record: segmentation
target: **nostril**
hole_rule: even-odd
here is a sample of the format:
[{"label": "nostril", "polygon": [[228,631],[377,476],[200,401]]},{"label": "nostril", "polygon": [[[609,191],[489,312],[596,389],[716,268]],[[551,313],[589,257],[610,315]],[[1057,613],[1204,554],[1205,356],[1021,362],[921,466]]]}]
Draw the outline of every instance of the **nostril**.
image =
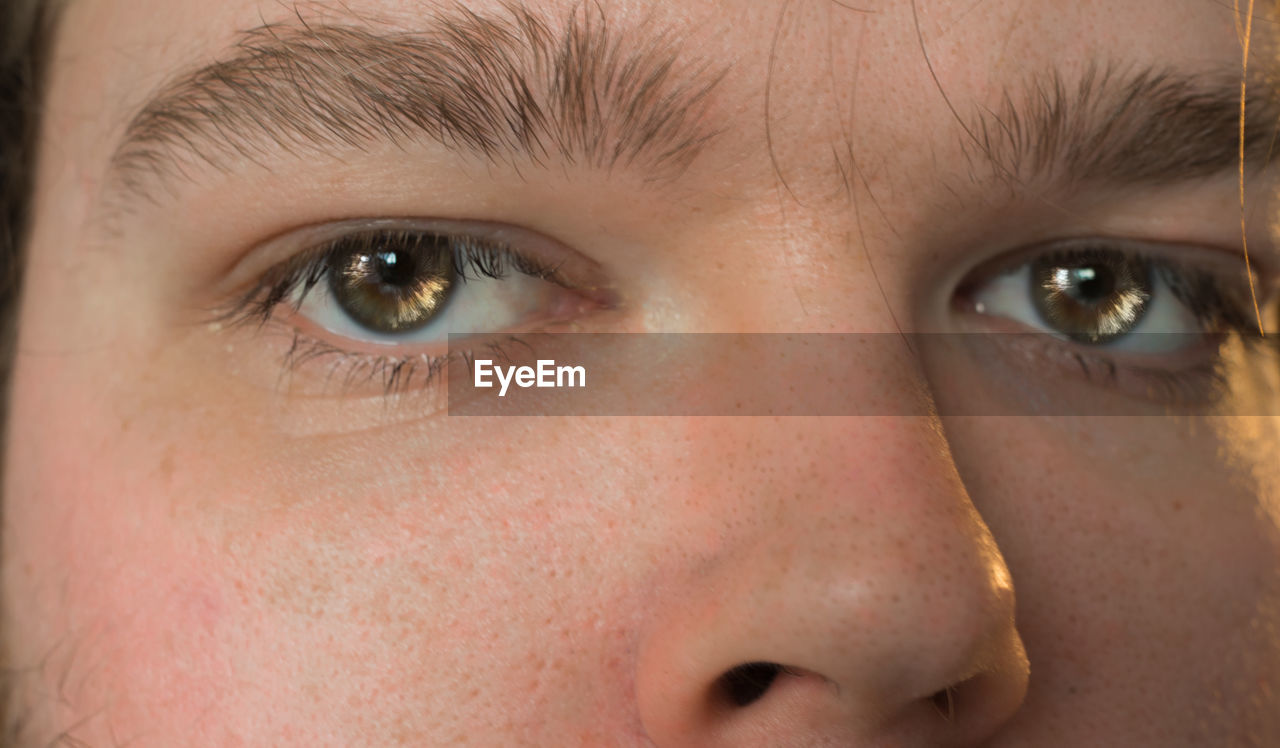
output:
[{"label": "nostril", "polygon": [[952,684],[933,694],[926,699],[942,719],[947,722],[955,722],[962,706],[971,705],[976,701],[982,700],[979,695],[983,688],[983,683],[988,680],[979,675]]},{"label": "nostril", "polygon": [[753,662],[739,665],[724,673],[717,681],[717,688],[734,706],[745,707],[762,698],[783,670],[782,666],[775,663],[763,662]]},{"label": "nostril", "polygon": [[948,722],[953,721],[955,717],[955,686],[948,686],[948,687],[933,694],[929,699],[931,703],[941,716]]}]

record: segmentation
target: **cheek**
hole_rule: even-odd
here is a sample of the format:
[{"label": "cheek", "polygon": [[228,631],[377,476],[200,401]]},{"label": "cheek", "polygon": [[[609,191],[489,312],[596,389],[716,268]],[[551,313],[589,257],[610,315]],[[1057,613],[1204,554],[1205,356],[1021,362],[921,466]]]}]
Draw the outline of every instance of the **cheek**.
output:
[{"label": "cheek", "polygon": [[[267,500],[256,512],[237,512],[227,521],[228,554],[237,561],[260,633],[247,642],[242,671],[251,690],[274,684],[259,697],[272,699],[278,721],[260,734],[284,735],[290,724],[312,724],[320,735],[464,735],[480,724],[500,726],[526,738],[553,726],[590,725],[600,733],[591,742],[609,742],[636,730],[625,707],[631,676],[626,658],[642,607],[636,593],[651,572],[619,539],[628,532],[616,494],[635,479],[624,463],[609,474],[600,468],[629,436],[593,437],[594,457],[579,454],[588,437],[572,424],[552,429],[544,419],[465,420],[323,440],[307,440],[280,447],[274,455],[281,465],[310,466],[260,485],[261,494],[295,497],[287,502]],[[586,682],[603,684],[585,693],[579,685]]]},{"label": "cheek", "polygon": [[[11,446],[5,547],[10,599],[36,602],[22,608],[14,635],[19,652],[56,653],[32,694],[65,693],[67,714],[50,716],[53,725],[100,713],[86,735],[129,735],[143,730],[182,742],[225,744],[240,729],[287,743],[322,744],[343,734],[424,734],[500,715],[515,729],[533,730],[544,724],[597,725],[600,740],[635,730],[620,705],[631,677],[623,657],[639,606],[625,577],[640,565],[616,549],[627,528],[617,503],[601,500],[621,485],[639,489],[644,481],[630,470],[603,471],[609,457],[582,458],[577,435],[543,431],[536,447],[508,426],[499,440],[480,432],[446,436],[402,427],[360,436],[283,440],[216,414],[218,403],[149,402],[123,396],[90,397],[86,371],[110,371],[107,362],[81,360],[76,367],[27,361],[19,373],[14,425],[26,438]],[[569,683],[599,680],[603,663],[613,687],[573,701],[562,698]],[[594,439],[601,453],[612,453],[623,442]],[[603,713],[623,724],[603,724]]]},{"label": "cheek", "polygon": [[[1273,633],[1280,622],[1280,533],[1266,508],[1278,485],[1273,474],[1264,481],[1255,468],[1274,462],[1232,458],[1242,453],[1203,419],[1194,430],[1174,418],[1105,419],[947,418],[946,426],[959,469],[1008,564],[1018,593],[1018,619],[1034,672],[1027,713],[1054,715],[1088,713],[1092,724],[1123,724],[1132,713],[1167,714],[1169,704],[1189,705],[1163,724],[1170,734],[1203,734],[1203,743],[1213,743],[1239,725],[1271,724],[1254,697],[1280,669],[1280,651]],[[1065,722],[1055,727],[1068,735],[1082,723]],[[1051,706],[1071,702],[1072,710],[1056,713]],[[1265,440],[1275,455],[1275,434]],[[1001,454],[1000,464],[992,464],[990,453]],[[1232,423],[1263,419],[1224,419]]]},{"label": "cheek", "polygon": [[231,681],[226,666],[224,623],[237,617],[237,602],[206,538],[193,531],[190,512],[173,500],[197,474],[190,467],[202,464],[200,443],[159,440],[104,406],[104,400],[88,396],[96,390],[70,373],[79,370],[63,358],[29,356],[21,360],[15,379],[12,428],[24,438],[10,442],[6,461],[4,563],[6,597],[24,603],[10,608],[13,650],[40,665],[24,688],[38,702],[36,709],[63,708],[79,714],[96,713],[97,730],[117,726],[163,723],[195,725]]}]

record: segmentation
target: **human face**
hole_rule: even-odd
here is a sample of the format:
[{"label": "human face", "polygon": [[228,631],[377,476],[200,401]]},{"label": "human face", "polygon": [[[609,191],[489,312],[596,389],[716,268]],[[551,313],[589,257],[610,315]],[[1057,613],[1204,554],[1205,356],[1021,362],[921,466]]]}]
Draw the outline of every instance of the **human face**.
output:
[{"label": "human face", "polygon": [[[5,467],[4,627],[31,744],[64,734],[92,745],[560,745],[1141,746],[1276,745],[1280,730],[1280,459],[1275,356],[1233,334],[1212,349],[1227,394],[1185,418],[1127,376],[1081,376],[1099,341],[1037,336],[1034,352],[986,335],[972,355],[938,353],[904,332],[991,332],[1045,325],[1009,301],[1023,265],[1045,256],[1051,278],[1078,256],[1035,249],[1065,238],[1108,242],[1083,268],[1119,273],[1136,251],[1163,278],[1243,277],[1234,113],[1241,59],[1236,13],[1216,0],[1087,1],[734,0],[640,3],[352,0],[337,6],[234,0],[79,0],[60,19],[47,96]],[[558,272],[468,284],[447,307],[489,333],[532,322],[595,332],[860,334],[873,343],[817,380],[797,370],[730,386],[687,364],[672,391],[694,402],[742,385],[755,394],[853,392],[877,414],[760,416],[456,417],[441,408],[441,386],[418,378],[389,388],[373,362],[418,354],[426,342],[379,343],[362,327],[326,322],[324,307],[259,304],[264,325],[209,321],[299,252],[357,229],[490,231],[500,224],[514,247],[544,247]],[[1267,230],[1270,172],[1252,165],[1266,133],[1249,141],[1245,224],[1264,324],[1274,325],[1275,251]],[[551,43],[528,93],[546,119],[494,121],[503,103],[478,104],[539,41]],[[637,61],[650,86],[612,86],[607,60]],[[1252,22],[1253,70],[1268,63],[1267,14]],[[1128,298],[1126,303],[1172,305],[1151,317],[1188,318],[1179,295]],[[1240,286],[1224,280],[1228,305],[1253,311]],[[1148,359],[1148,369],[1172,370],[1182,351]],[[330,355],[296,356],[296,335]]]}]

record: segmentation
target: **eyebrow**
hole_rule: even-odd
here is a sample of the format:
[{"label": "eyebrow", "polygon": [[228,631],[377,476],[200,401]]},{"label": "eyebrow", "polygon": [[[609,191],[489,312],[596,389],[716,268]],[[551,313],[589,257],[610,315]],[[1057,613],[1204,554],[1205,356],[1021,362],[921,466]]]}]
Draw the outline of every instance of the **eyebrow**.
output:
[{"label": "eyebrow", "polygon": [[[1075,84],[1068,84],[1057,69],[1036,74],[1016,98],[1006,91],[998,108],[984,108],[963,129],[963,148],[971,166],[982,163],[1015,189],[1033,181],[1074,187],[1102,185],[1139,186],[1192,181],[1216,176],[1239,169],[1241,153],[1241,78],[1239,70],[1196,74],[1146,67],[1123,69],[1115,64],[1089,64]],[[1280,98],[1267,81],[1259,79],[1246,86],[1243,158],[1247,169],[1256,173],[1269,166],[1280,122]]]},{"label": "eyebrow", "polygon": [[500,14],[487,16],[461,7],[436,15],[422,32],[396,31],[372,25],[314,25],[299,16],[297,23],[264,25],[243,33],[227,58],[185,73],[163,86],[132,118],[111,158],[110,173],[130,192],[145,194],[149,177],[187,176],[186,164],[191,158],[222,170],[237,156],[256,161],[276,149],[297,154],[307,149],[361,148],[378,141],[402,144],[422,136],[493,162],[547,164],[551,160],[603,169],[639,167],[658,180],[680,175],[717,133],[705,125],[710,96],[724,73],[712,74],[706,65],[682,64],[673,42],[642,27],[617,34],[599,9],[589,3],[575,8],[558,31],[521,6],[507,5]]}]

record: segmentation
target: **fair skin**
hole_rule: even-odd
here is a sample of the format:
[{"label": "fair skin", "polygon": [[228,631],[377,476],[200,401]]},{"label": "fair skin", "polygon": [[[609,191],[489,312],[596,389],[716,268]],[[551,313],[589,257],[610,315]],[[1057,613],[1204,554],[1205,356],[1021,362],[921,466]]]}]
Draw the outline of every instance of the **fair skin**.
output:
[{"label": "fair skin", "polygon": [[[4,479],[4,627],[35,746],[63,732],[90,745],[341,746],[443,745],[1262,746],[1280,742],[1280,430],[1274,353],[1229,353],[1230,395],[1186,419],[1160,415],[1166,406],[1045,355],[913,356],[886,344],[843,364],[838,387],[889,402],[878,416],[457,418],[441,410],[440,388],[421,383],[386,397],[380,382],[333,388],[323,365],[279,375],[293,325],[308,325],[333,346],[370,348],[284,312],[263,327],[208,324],[209,316],[301,248],[305,230],[361,218],[515,225],[599,266],[610,307],[577,303],[565,318],[582,331],[860,333],[1003,331],[1031,323],[1002,308],[964,309],[953,303],[962,281],[985,262],[1053,239],[1102,237],[1148,243],[1187,265],[1243,273],[1238,188],[1230,160],[1201,174],[1067,184],[1032,166],[992,167],[958,122],[1024,100],[1027,80],[1056,71],[1071,93],[1091,63],[1204,77],[1240,69],[1240,44],[1231,5],[1203,0],[1059,3],[1048,0],[805,2],[734,0],[599,4],[613,35],[643,50],[658,35],[676,59],[675,76],[714,78],[703,104],[689,107],[688,131],[714,132],[680,168],[649,175],[645,157],[604,169],[560,152],[487,158],[412,130],[395,145],[378,136],[325,144],[247,134],[248,150],[218,150],[217,166],[178,150],[166,177],[130,171],[127,188],[113,159],[130,121],[175,74],[231,57],[240,33],[270,21],[289,34],[334,24],[429,35],[454,3],[353,0],[335,7],[257,2],[80,0],[61,17],[46,104]],[[1277,253],[1268,233],[1269,172],[1250,169],[1248,234],[1263,317],[1274,326]],[[750,705],[736,706],[716,684],[732,667],[756,661],[787,667]],[[573,4],[530,0],[528,7],[559,38]],[[1254,64],[1264,64],[1272,19],[1257,9]],[[464,0],[479,15],[511,19],[500,2]],[[1127,416],[1080,415],[1070,407],[1115,403]],[[686,395],[725,386],[693,375]],[[1045,395],[1070,410],[1034,416]],[[777,381],[804,391],[836,384]],[[915,407],[927,389],[939,408]]]}]

